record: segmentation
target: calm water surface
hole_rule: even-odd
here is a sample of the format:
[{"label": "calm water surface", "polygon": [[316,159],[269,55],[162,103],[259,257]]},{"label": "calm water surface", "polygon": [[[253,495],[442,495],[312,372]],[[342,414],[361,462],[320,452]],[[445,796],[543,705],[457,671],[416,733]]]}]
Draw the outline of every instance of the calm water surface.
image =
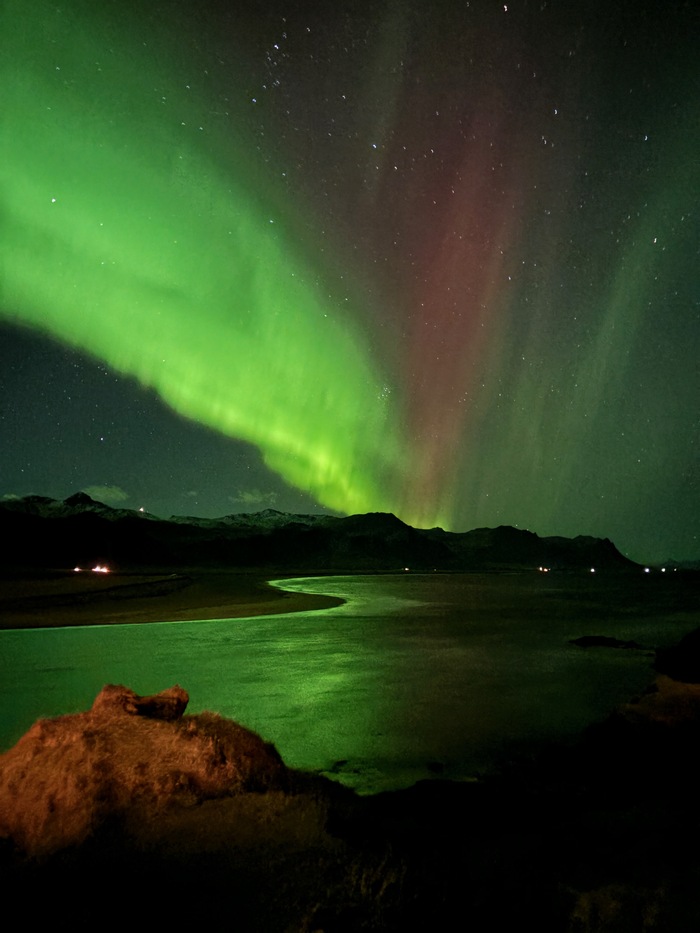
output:
[{"label": "calm water surface", "polygon": [[568,641],[583,634],[607,634],[651,647],[673,643],[700,623],[697,607],[677,598],[670,584],[635,578],[627,581],[536,574],[505,575],[393,575],[311,578],[283,582],[286,589],[340,595],[348,603],[333,609],[246,619],[0,632],[0,749],[9,748],[37,718],[87,709],[105,682],[124,683],[144,695],[178,682],[190,692],[190,713],[208,709],[236,719],[275,743],[289,766],[334,771],[340,780],[364,792],[402,786],[435,774],[464,779],[490,769],[502,755],[540,741],[568,739],[646,686],[652,678],[650,650],[578,649]]}]

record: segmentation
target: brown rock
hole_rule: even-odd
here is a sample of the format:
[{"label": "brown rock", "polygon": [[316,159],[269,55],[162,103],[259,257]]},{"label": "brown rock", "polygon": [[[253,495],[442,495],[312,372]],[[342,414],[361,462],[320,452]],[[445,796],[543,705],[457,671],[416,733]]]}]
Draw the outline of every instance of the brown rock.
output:
[{"label": "brown rock", "polygon": [[82,842],[108,819],[147,819],[173,806],[192,806],[205,800],[254,791],[277,790],[286,788],[288,772],[274,746],[241,725],[208,712],[193,716],[181,716],[188,696],[179,686],[145,699],[122,687],[110,685],[100,693],[91,711],[36,722],[12,749],[0,756],[0,837],[8,838],[31,855],[44,855]]},{"label": "brown rock", "polygon": [[139,695],[129,688],[122,685],[109,684],[105,686],[95,699],[92,708],[92,713],[100,713],[104,712],[111,714],[121,711],[133,715],[138,715],[168,721],[173,721],[181,718],[189,701],[189,694],[177,684],[157,694],[144,696]]}]

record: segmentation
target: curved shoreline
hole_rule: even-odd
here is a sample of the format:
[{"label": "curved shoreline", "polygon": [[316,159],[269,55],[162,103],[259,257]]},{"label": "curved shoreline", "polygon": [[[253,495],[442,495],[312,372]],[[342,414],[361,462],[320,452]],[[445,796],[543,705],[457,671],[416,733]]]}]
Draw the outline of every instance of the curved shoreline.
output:
[{"label": "curved shoreline", "polygon": [[325,609],[341,605],[344,601],[336,597],[288,591],[269,584],[269,574],[191,569],[180,574],[144,573],[99,575],[88,572],[74,575],[70,572],[25,575],[0,579],[0,626],[1,630],[113,624],[138,624],[174,621],[192,621],[241,618]]}]

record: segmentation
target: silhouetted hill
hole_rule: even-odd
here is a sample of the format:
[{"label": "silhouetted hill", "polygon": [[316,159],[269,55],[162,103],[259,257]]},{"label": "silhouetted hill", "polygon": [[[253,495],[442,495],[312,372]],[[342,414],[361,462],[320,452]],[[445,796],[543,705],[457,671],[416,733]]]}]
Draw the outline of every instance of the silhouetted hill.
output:
[{"label": "silhouetted hill", "polygon": [[482,528],[463,533],[415,529],[388,512],[344,517],[288,514],[269,509],[258,513],[230,515],[215,519],[176,516],[165,520],[141,511],[114,509],[79,492],[62,502],[37,495],[0,503],[0,534],[10,545],[10,560],[14,566],[56,567],[108,563],[118,567],[215,566],[262,568],[290,571],[358,571],[371,572],[400,570],[457,572],[472,571],[500,571],[545,568],[552,570],[587,569],[625,571],[638,566],[623,556],[608,539],[580,536],[575,538],[545,537],[512,527]]},{"label": "silhouetted hill", "polygon": [[427,534],[436,536],[438,540],[445,539],[452,552],[463,562],[476,569],[489,570],[525,567],[543,567],[551,570],[574,569],[630,569],[638,566],[623,556],[609,539],[581,536],[571,539],[563,537],[541,537],[529,531],[506,526],[494,528],[481,528],[460,534],[448,533],[436,528]]}]

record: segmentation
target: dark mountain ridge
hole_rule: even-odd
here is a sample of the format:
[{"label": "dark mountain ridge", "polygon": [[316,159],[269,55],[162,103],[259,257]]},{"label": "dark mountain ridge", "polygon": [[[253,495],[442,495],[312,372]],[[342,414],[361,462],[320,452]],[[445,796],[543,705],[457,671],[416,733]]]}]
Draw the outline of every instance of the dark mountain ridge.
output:
[{"label": "dark mountain ridge", "polygon": [[226,566],[230,568],[268,568],[276,570],[385,572],[402,570],[456,572],[526,570],[636,570],[639,566],[622,555],[610,540],[580,535],[576,538],[544,537],[514,527],[480,528],[462,533],[446,532],[439,528],[424,530],[411,527],[389,512],[346,516],[288,514],[269,509],[256,513],[231,514],[214,520],[178,515],[165,520],[146,512],[110,507],[80,492],[62,501],[35,495],[0,503],[0,530],[4,540],[12,542],[11,562],[14,566],[59,567],[99,562],[123,568],[141,567]]}]

